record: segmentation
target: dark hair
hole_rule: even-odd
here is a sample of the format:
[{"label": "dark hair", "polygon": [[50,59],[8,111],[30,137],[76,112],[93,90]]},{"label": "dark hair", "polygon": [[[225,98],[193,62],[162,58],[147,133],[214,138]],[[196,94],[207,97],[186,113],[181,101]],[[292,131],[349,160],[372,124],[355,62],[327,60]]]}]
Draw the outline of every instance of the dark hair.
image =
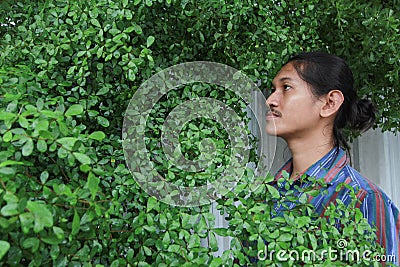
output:
[{"label": "dark hair", "polygon": [[369,129],[374,125],[376,117],[376,107],[370,100],[364,99],[359,99],[356,92],[353,87],[354,81],[353,75],[349,67],[342,58],[323,52],[306,52],[291,57],[287,62],[292,64],[301,78],[306,82],[311,85],[313,94],[317,96],[324,96],[332,90],[340,90],[344,97],[344,101],[339,110],[335,118],[333,127],[334,143],[337,148],[341,146],[349,153],[349,146],[343,133],[343,129],[347,127],[352,130],[363,132]]}]

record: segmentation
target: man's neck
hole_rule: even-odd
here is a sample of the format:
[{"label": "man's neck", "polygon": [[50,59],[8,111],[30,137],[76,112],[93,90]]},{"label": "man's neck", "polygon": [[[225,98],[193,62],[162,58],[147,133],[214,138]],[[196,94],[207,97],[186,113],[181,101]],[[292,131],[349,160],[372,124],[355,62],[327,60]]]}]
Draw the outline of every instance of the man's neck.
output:
[{"label": "man's neck", "polygon": [[302,173],[306,170],[325,155],[334,147],[333,142],[329,140],[322,140],[318,143],[314,142],[307,143],[302,140],[298,142],[294,141],[287,142],[293,158],[292,165],[292,173],[290,177],[292,179],[296,179],[300,173]]}]

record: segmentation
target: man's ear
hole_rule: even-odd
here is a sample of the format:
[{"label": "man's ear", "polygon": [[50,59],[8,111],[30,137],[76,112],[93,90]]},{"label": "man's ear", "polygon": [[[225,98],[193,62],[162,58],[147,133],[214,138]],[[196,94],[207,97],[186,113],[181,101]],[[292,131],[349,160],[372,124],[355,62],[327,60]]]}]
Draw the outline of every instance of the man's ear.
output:
[{"label": "man's ear", "polygon": [[341,91],[337,90],[331,90],[329,93],[324,96],[321,97],[320,100],[323,101],[323,105],[321,106],[320,115],[322,117],[329,117],[333,115],[337,112],[344,101],[344,97]]}]

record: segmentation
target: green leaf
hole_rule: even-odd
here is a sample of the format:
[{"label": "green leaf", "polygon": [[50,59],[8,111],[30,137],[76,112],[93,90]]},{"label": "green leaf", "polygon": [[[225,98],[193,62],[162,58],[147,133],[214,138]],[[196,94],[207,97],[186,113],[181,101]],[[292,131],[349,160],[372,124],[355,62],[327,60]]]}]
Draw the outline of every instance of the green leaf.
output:
[{"label": "green leaf", "polygon": [[28,128],[30,125],[29,121],[23,116],[19,116],[18,119],[18,121],[21,127],[26,128]]},{"label": "green leaf", "polygon": [[218,243],[216,237],[214,233],[210,232],[209,235],[209,245],[210,249],[214,252],[218,251]]},{"label": "green leaf", "polygon": [[307,194],[304,193],[303,192],[299,198],[299,203],[304,204],[308,202],[308,199]]},{"label": "green leaf", "polygon": [[56,142],[61,144],[62,146],[68,150],[72,150],[75,143],[78,139],[74,137],[63,137],[65,138],[61,138],[57,140],[56,141]]},{"label": "green leaf", "polygon": [[73,152],[73,154],[78,161],[83,164],[90,164],[91,162],[91,158],[86,155],[81,153],[75,152]]},{"label": "green leaf", "polygon": [[69,107],[69,109],[65,112],[65,116],[72,116],[81,114],[83,111],[83,106],[79,104],[73,104],[73,105]]},{"label": "green leaf", "polygon": [[213,232],[220,236],[228,236],[228,229],[226,228],[215,228],[214,227]]},{"label": "green leaf", "polygon": [[204,43],[205,39],[203,33],[201,32],[199,32],[200,36],[200,39],[201,43]]},{"label": "green leaf", "polygon": [[37,105],[38,110],[42,110],[44,105],[44,102],[42,98],[38,98],[36,102],[36,107]]},{"label": "green leaf", "polygon": [[134,31],[137,26],[131,26],[127,28],[123,31],[126,33],[129,33],[133,31]]},{"label": "green leaf", "polygon": [[94,18],[89,21],[95,26],[99,28],[101,28],[101,26],[98,20]]},{"label": "green leaf", "polygon": [[152,254],[151,248],[150,250],[148,247],[144,246],[142,247],[144,251],[147,256],[151,256]]},{"label": "green leaf", "polygon": [[42,153],[47,151],[47,144],[45,140],[41,139],[40,138],[37,142],[37,148],[39,152],[43,152]]},{"label": "green leaf", "polygon": [[268,190],[271,194],[273,198],[277,199],[280,198],[280,194],[278,190],[274,187],[268,184],[266,184]]},{"label": "green leaf", "polygon": [[192,248],[199,247],[200,245],[200,237],[197,235],[191,235],[189,239],[188,244],[187,243],[188,248]]},{"label": "green leaf", "polygon": [[92,169],[91,166],[83,164],[81,165],[80,166],[80,170],[85,173],[86,173]]},{"label": "green leaf", "polygon": [[34,217],[34,232],[37,233],[41,231],[46,227],[52,227],[53,225],[53,217],[51,213],[48,209],[46,205],[44,203],[40,203],[36,201],[28,201],[26,205],[27,209],[31,211]]},{"label": "green leaf", "polygon": [[317,241],[315,235],[311,233],[308,233],[308,234],[311,244],[313,250],[316,250],[317,246]]},{"label": "green leaf", "polygon": [[214,258],[211,262],[209,266],[211,267],[215,267],[222,266],[223,263],[222,258]]},{"label": "green leaf", "polygon": [[8,142],[12,140],[12,133],[11,131],[7,131],[3,136],[3,140],[4,142]]},{"label": "green leaf", "polygon": [[34,218],[33,214],[29,212],[27,212],[20,214],[19,217],[21,224],[22,232],[26,234],[28,233],[30,228],[32,228],[33,222],[34,222]]},{"label": "green leaf", "polygon": [[307,216],[303,216],[296,219],[297,220],[297,224],[299,228],[303,227],[310,223],[311,222],[311,218]]},{"label": "green leaf", "polygon": [[[110,88],[106,86],[104,86],[100,88],[96,93],[96,95],[103,95],[107,94],[110,90]],[[96,66],[100,69],[102,68],[102,65],[98,66],[100,65]]]},{"label": "green leaf", "polygon": [[9,191],[7,191],[3,197],[4,200],[8,203],[18,203],[19,200],[17,196]]},{"label": "green leaf", "polygon": [[92,196],[92,199],[94,199],[98,191],[100,179],[97,177],[91,172],[89,172],[87,183],[86,182],[85,188],[88,188]]},{"label": "green leaf", "polygon": [[199,129],[195,124],[189,123],[189,128],[193,130],[198,131]]},{"label": "green leaf", "polygon": [[9,242],[1,240],[0,241],[0,260],[4,257],[10,248],[10,246]]},{"label": "green leaf", "polygon": [[304,236],[302,232],[300,231],[298,231],[297,234],[296,238],[298,243],[300,244],[304,244]]},{"label": "green leaf", "polygon": [[54,112],[50,110],[42,110],[41,113],[47,117],[52,118],[57,118],[58,115]]},{"label": "green leaf", "polygon": [[103,54],[104,46],[100,47],[97,51],[97,54],[96,54],[98,58],[102,58],[101,57]]},{"label": "green leaf", "polygon": [[86,51],[80,51],[77,53],[77,57],[80,57],[86,54]]},{"label": "green leaf", "polygon": [[128,72],[128,78],[130,81],[134,81],[136,78],[135,72],[131,69],[129,69]]},{"label": "green leaf", "polygon": [[32,138],[29,138],[25,143],[23,147],[22,148],[22,154],[23,156],[27,156],[31,155],[33,151],[34,145]]},{"label": "green leaf", "polygon": [[24,165],[24,162],[17,161],[11,160],[7,160],[0,163],[0,168],[7,166],[16,165]]},{"label": "green leaf", "polygon": [[45,139],[54,140],[54,136],[48,131],[40,131],[39,136],[41,137],[39,138]]},{"label": "green leaf", "polygon": [[14,84],[18,83],[18,78],[12,77],[14,78],[10,78],[8,82],[10,84]]},{"label": "green leaf", "polygon": [[32,248],[32,252],[38,251],[37,250],[39,247],[39,239],[36,237],[30,237],[26,239],[25,239],[22,244],[23,248]]},{"label": "green leaf", "polygon": [[171,245],[171,241],[169,232],[167,231],[164,236],[162,240],[162,244],[165,250],[167,248]]},{"label": "green leaf", "polygon": [[284,233],[280,235],[277,240],[278,241],[284,242],[288,242],[292,240],[293,239],[293,235],[288,233]]},{"label": "green leaf", "polygon": [[62,242],[62,240],[58,239],[55,235],[51,235],[49,236],[41,237],[41,240],[45,243],[52,245],[56,245]]},{"label": "green leaf", "polygon": [[117,258],[116,260],[115,260],[111,263],[110,267],[119,267],[120,266],[119,261]]},{"label": "green leaf", "polygon": [[159,205],[158,200],[154,197],[153,196],[149,198],[147,202],[147,212],[148,212],[154,209],[154,210],[159,211]]},{"label": "green leaf", "polygon": [[80,224],[81,219],[80,218],[78,213],[76,209],[75,208],[74,213],[72,224],[71,235],[75,235],[79,232]]},{"label": "green leaf", "polygon": [[148,46],[146,47],[149,47],[153,44],[155,40],[154,36],[149,36],[147,39],[146,45]]},{"label": "green leaf", "polygon": [[42,184],[45,184],[49,176],[49,174],[47,170],[45,170],[41,173],[40,178],[40,180]]},{"label": "green leaf", "polygon": [[60,240],[64,239],[65,236],[64,233],[63,229],[59,227],[55,226],[53,226],[53,231],[55,235],[57,238],[58,239],[62,239]]},{"label": "green leaf", "polygon": [[108,127],[109,126],[109,122],[106,118],[101,116],[97,116],[97,120],[100,125],[104,127]]},{"label": "green leaf", "polygon": [[87,137],[93,139],[100,141],[104,139],[106,135],[105,136],[104,132],[100,131],[96,131],[92,133]]},{"label": "green leaf", "polygon": [[358,223],[359,223],[362,218],[363,218],[363,214],[362,213],[359,209],[356,209],[355,214],[355,222]]},{"label": "green leaf", "polygon": [[232,30],[233,25],[231,21],[229,21],[227,26],[227,30],[230,31]]},{"label": "green leaf", "polygon": [[8,167],[0,167],[0,174],[1,174],[5,176],[11,176],[15,175],[16,171],[14,168]]},{"label": "green leaf", "polygon": [[35,132],[38,132],[42,130],[43,131],[47,131],[49,126],[49,122],[50,121],[46,120],[43,119],[38,121],[35,127]]},{"label": "green leaf", "polygon": [[19,213],[18,208],[18,203],[9,203],[1,208],[0,213],[4,216],[13,216],[18,214]]},{"label": "green leaf", "polygon": [[67,150],[62,147],[60,148],[59,148],[57,152],[57,156],[60,158],[64,158],[68,157],[69,154]]},{"label": "green leaf", "polygon": [[9,112],[4,111],[0,111],[0,120],[10,120],[16,117],[16,114]]},{"label": "green leaf", "polygon": [[273,239],[274,239],[278,238],[280,233],[279,229],[277,229],[268,236]]}]

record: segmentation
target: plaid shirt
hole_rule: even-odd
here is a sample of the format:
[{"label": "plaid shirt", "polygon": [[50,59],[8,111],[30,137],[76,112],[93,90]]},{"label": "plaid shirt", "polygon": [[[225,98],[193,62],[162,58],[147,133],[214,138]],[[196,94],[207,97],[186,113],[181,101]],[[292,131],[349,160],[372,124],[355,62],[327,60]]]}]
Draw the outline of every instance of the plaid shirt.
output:
[{"label": "plaid shirt", "polygon": [[[377,238],[379,243],[386,248],[386,254],[388,258],[394,260],[393,263],[399,266],[400,260],[400,217],[398,209],[387,195],[377,186],[369,180],[365,178],[348,164],[348,158],[344,150],[334,148],[322,158],[311,166],[303,173],[298,176],[299,177],[305,174],[311,177],[323,178],[327,185],[327,194],[321,194],[308,200],[314,205],[319,214],[323,215],[327,206],[336,199],[340,199],[344,204],[348,205],[351,201],[351,197],[346,189],[336,192],[336,188],[340,183],[345,183],[354,188],[358,198],[361,202],[358,206],[364,216],[368,221],[370,225],[376,226],[377,230]],[[292,158],[277,172],[275,178],[276,180],[282,177],[285,170],[289,175],[292,171]],[[302,185],[303,189],[307,184]]]}]

